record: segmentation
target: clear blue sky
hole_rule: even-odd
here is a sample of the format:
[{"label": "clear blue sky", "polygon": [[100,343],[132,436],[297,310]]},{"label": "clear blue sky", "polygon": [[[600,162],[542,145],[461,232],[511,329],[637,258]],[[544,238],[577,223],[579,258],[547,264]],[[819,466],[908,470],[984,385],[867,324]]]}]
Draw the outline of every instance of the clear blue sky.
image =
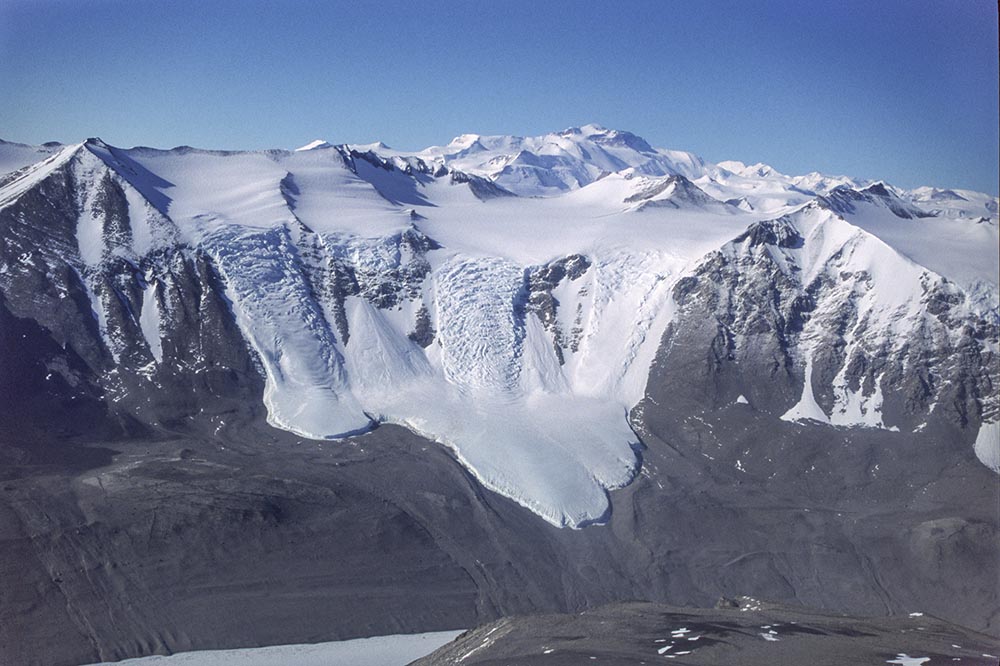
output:
[{"label": "clear blue sky", "polygon": [[228,148],[295,147],[317,137],[336,142],[382,141],[405,150],[443,142],[460,133],[537,134],[591,122],[635,132],[657,146],[690,150],[712,160],[764,161],[787,173],[818,171],[881,178],[902,186],[930,184],[998,192],[998,129],[997,5],[993,0],[687,1],[364,1],[347,2],[135,0],[0,0],[0,137],[23,142],[74,141],[96,134],[112,144]]}]

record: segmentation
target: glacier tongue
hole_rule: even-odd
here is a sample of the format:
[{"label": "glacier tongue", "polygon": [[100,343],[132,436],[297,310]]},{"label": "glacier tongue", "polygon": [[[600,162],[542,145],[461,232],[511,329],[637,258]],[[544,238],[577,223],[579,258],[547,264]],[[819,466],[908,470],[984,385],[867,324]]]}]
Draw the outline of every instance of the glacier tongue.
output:
[{"label": "glacier tongue", "polygon": [[205,238],[205,245],[222,274],[238,322],[244,335],[259,355],[266,377],[264,398],[270,423],[306,437],[319,439],[341,437],[368,429],[372,423],[348,388],[342,360],[335,338],[300,269],[295,248],[285,227],[251,231],[226,225]]},{"label": "glacier tongue", "polygon": [[511,498],[555,525],[578,527],[604,518],[609,507],[606,490],[626,485],[636,473],[637,460],[632,446],[638,441],[626,422],[626,406],[611,399],[586,398],[570,392],[554,351],[553,342],[534,315],[525,312],[524,269],[504,259],[458,256],[446,261],[435,274],[426,295],[431,302],[439,342],[425,351],[405,335],[412,322],[413,303],[387,310],[376,308],[362,298],[349,298],[347,307],[351,336],[344,350],[351,389],[368,411],[384,421],[401,424],[448,446],[485,487]]},{"label": "glacier tongue", "polygon": [[447,445],[484,486],[510,498],[557,526],[579,527],[605,519],[609,506],[606,490],[626,485],[637,471],[638,462],[632,446],[637,439],[628,426],[623,409],[605,401],[576,398],[564,395],[538,393],[513,402],[482,396],[471,402],[446,385],[438,385],[435,392],[403,393],[386,407],[399,415],[389,420],[403,424],[423,435]]}]

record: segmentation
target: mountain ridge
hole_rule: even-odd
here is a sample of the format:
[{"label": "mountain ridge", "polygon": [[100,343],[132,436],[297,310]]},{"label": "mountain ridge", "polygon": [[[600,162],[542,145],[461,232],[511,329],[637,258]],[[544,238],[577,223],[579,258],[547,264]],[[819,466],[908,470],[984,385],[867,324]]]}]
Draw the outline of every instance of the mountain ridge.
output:
[{"label": "mountain ridge", "polygon": [[[269,153],[339,146],[366,152],[383,152],[389,155],[423,155],[442,156],[452,146],[459,150],[469,148],[462,143],[485,140],[495,148],[504,144],[543,143],[559,138],[572,137],[597,138],[609,143],[635,146],[640,153],[675,155],[706,167],[717,167],[734,175],[767,178],[785,178],[813,193],[830,189],[839,184],[850,184],[856,187],[864,187],[877,181],[840,175],[829,175],[813,172],[796,176],[785,175],[772,166],[762,162],[749,165],[738,160],[724,160],[712,165],[692,152],[654,148],[640,136],[626,130],[610,129],[595,123],[591,123],[543,135],[535,136],[462,134],[447,144],[409,151],[397,151],[378,140],[369,144],[339,143],[318,139],[294,149],[264,148],[251,150],[215,149],[194,148],[184,145],[171,148],[152,148],[137,146],[126,150],[184,151],[193,150],[224,154],[255,152]],[[52,141],[39,146],[0,139],[0,146],[34,150],[60,148],[68,144]],[[926,190],[958,195],[962,191],[979,194],[966,188],[952,188],[924,185],[901,191],[916,193]],[[11,171],[9,164],[0,151],[0,171]],[[494,150],[483,145],[483,151]]]}]

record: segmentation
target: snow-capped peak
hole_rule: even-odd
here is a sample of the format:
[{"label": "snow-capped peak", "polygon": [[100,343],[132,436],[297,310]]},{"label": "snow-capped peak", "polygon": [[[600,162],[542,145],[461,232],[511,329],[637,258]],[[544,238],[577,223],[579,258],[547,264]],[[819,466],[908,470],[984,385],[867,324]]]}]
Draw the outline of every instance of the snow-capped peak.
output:
[{"label": "snow-capped peak", "polygon": [[576,129],[581,133],[585,135],[605,134],[611,131],[607,128],[597,123],[588,123],[577,128],[571,128],[571,130]]},{"label": "snow-capped peak", "polygon": [[718,166],[734,174],[751,178],[762,178],[783,177],[783,174],[780,173],[770,165],[760,162],[750,165],[734,160],[718,162]]},{"label": "snow-capped peak", "polygon": [[680,175],[693,179],[703,175],[706,166],[703,160],[692,154],[680,151],[656,150],[642,138],[630,132],[609,129],[594,123],[538,136],[529,136],[462,134],[444,146],[431,147],[414,154],[427,161],[439,162],[468,174],[483,177],[520,196],[553,196],[584,187],[609,174],[631,169],[652,177]]},{"label": "snow-capped peak", "polygon": [[468,133],[457,136],[450,141],[448,145],[449,148],[459,149],[464,149],[469,147],[479,141],[481,135]]},{"label": "snow-capped peak", "polygon": [[311,142],[296,149],[295,148],[296,152],[312,150],[317,149],[321,149],[330,148],[334,146],[326,141],[320,139],[316,139]]},{"label": "snow-capped peak", "polygon": [[348,147],[352,150],[362,153],[373,153],[380,154],[388,152],[393,149],[382,141],[374,141],[376,142],[365,144],[349,144]]}]

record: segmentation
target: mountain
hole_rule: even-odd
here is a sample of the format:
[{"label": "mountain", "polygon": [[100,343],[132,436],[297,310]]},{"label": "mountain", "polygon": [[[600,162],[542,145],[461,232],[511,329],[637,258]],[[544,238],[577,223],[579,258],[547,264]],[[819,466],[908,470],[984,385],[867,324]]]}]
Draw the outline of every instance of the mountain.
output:
[{"label": "mountain", "polygon": [[[443,597],[408,616],[373,609],[342,621],[332,637],[455,628],[454,618],[571,607],[640,593],[679,603],[768,589],[824,607],[895,612],[916,601],[977,629],[995,628],[997,591],[986,585],[961,600],[947,567],[974,566],[983,582],[996,573],[994,503],[999,470],[997,201],[985,195],[817,176],[787,177],[764,165],[710,164],[689,153],[656,149],[634,134],[589,125],[539,137],[464,136],[418,153],[316,140],[300,149],[247,152],[113,147],[97,139],[66,146],[0,145],[9,173],[0,177],[0,381],[8,407],[0,420],[0,451],[12,493],[5,530],[16,554],[47,532],[58,545],[80,524],[92,527],[77,545],[99,561],[130,561],[137,568],[97,575],[98,585],[66,572],[65,549],[42,549],[38,583],[86,608],[107,601],[104,587],[176,585],[197,600],[200,588],[177,582],[185,565],[211,579],[221,558],[241,560],[281,536],[291,540],[266,552],[322,568],[331,533],[370,518],[373,534],[357,537],[360,552],[434,586],[463,578],[461,600]],[[220,635],[244,644],[239,628],[193,628],[178,608],[159,598],[104,639],[81,630],[96,659],[142,653],[128,637],[139,634],[156,650],[204,645]],[[150,507],[160,492],[183,499],[147,527],[168,568],[143,574],[154,552],[103,533],[117,525],[140,527],[123,506]],[[802,521],[780,546],[754,536],[790,517]],[[710,582],[691,568],[690,557],[704,557],[733,572]],[[196,562],[156,524],[169,525],[206,552]],[[245,561],[279,582],[294,576],[287,564]],[[77,622],[44,605],[34,611],[41,627]],[[302,639],[287,622],[273,624],[272,641]],[[359,562],[344,569],[372,586],[377,576]],[[721,530],[692,541],[679,536],[700,524]],[[230,540],[221,553],[210,547],[212,525]],[[891,538],[873,529],[902,521],[907,528]],[[245,610],[266,622],[271,611],[253,601]],[[609,581],[593,582],[591,568],[617,572]],[[576,567],[563,584],[548,566]],[[481,550],[505,539],[506,556]],[[530,565],[543,547],[552,562]]]},{"label": "mountain", "polygon": [[592,124],[538,137],[486,136],[468,134],[457,137],[446,146],[432,147],[414,154],[428,161],[452,165],[461,170],[488,178],[503,187],[521,196],[542,196],[556,194],[586,186],[608,174],[631,168],[644,175],[653,176],[681,175],[689,177],[702,171],[705,162],[691,153],[653,148],[643,139],[629,132],[608,129]]}]

